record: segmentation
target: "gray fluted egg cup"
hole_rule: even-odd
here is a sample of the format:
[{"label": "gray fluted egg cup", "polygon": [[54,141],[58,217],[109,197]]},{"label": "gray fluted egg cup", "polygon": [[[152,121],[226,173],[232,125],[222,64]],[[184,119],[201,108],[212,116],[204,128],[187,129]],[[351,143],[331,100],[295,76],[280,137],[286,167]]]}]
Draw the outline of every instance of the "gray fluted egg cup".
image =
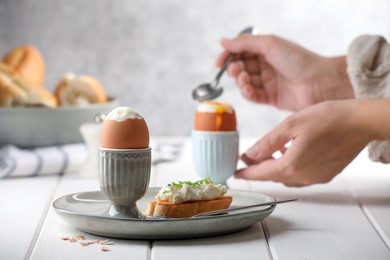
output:
[{"label": "gray fluted egg cup", "polygon": [[136,202],[144,196],[149,185],[151,168],[151,148],[139,149],[115,149],[99,148],[99,170],[100,188],[104,195],[111,201],[111,205],[107,213],[112,217],[124,218],[145,218],[144,214],[137,207]]}]

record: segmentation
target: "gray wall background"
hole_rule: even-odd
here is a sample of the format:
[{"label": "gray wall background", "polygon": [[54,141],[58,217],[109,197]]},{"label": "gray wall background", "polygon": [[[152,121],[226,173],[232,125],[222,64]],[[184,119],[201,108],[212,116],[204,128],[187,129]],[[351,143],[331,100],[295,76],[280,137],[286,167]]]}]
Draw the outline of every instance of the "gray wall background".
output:
[{"label": "gray wall background", "polygon": [[[222,49],[219,43],[220,37],[233,37],[243,28],[250,24],[256,26],[260,33],[269,33],[288,38],[318,53],[329,56],[344,54],[352,40],[359,35],[367,33],[388,36],[390,25],[390,4],[388,0],[331,0],[325,1],[291,0],[185,0],[80,0],[76,1],[56,0],[0,0],[0,55],[21,44],[28,43],[40,49],[46,59],[47,73],[45,86],[52,91],[60,77],[67,72],[93,75],[102,82],[110,96],[119,98],[122,104],[136,108],[146,119],[152,135],[188,135],[192,127],[193,115],[196,104],[192,101],[190,95],[193,88],[199,84],[211,80],[217,71],[214,65],[216,58]],[[267,106],[251,104],[240,96],[232,79],[224,77],[222,82],[225,88],[225,93],[219,100],[232,103],[236,108],[239,127],[242,135],[260,137],[284,118],[288,113]]]}]

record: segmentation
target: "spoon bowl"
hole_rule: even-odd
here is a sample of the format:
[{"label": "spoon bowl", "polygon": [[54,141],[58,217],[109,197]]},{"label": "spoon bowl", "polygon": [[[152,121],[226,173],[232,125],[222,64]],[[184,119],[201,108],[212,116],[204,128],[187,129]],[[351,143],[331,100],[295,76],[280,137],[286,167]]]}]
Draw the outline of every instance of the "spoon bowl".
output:
[{"label": "spoon bowl", "polygon": [[216,86],[213,85],[209,83],[199,85],[192,93],[192,96],[194,100],[201,101],[211,100],[216,98],[222,94],[223,90],[223,88]]}]

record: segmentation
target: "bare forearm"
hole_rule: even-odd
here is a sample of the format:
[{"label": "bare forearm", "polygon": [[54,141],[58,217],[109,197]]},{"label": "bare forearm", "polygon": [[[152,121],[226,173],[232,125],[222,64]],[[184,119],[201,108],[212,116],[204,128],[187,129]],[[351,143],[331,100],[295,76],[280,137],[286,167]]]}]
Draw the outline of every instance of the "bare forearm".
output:
[{"label": "bare forearm", "polygon": [[349,77],[347,73],[347,65],[346,56],[337,56],[339,57],[334,57],[329,59],[333,62],[335,69],[336,67],[336,72],[337,78],[340,83],[341,88],[340,89],[341,96],[345,98],[353,98],[355,97],[351,83]]},{"label": "bare forearm", "polygon": [[377,140],[390,140],[390,98],[382,98],[380,99],[365,99],[355,100],[352,108],[354,111],[354,117],[358,120],[360,129],[364,129],[369,136],[370,141]]},{"label": "bare forearm", "polygon": [[347,65],[345,56],[337,56],[339,57],[324,58],[325,67],[326,65],[329,69],[329,73],[322,76],[322,81],[321,87],[326,91],[323,91],[324,95],[323,100],[351,99],[355,97],[352,86],[347,73]]}]

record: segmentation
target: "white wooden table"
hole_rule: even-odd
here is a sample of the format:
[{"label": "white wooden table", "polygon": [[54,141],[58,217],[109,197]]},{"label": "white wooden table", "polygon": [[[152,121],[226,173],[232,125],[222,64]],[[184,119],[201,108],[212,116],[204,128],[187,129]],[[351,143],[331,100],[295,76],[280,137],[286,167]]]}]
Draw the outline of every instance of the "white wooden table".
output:
[{"label": "white wooden table", "polygon": [[[228,183],[230,188],[257,191],[279,198],[298,197],[297,202],[277,206],[271,216],[243,231],[227,235],[196,239],[153,241],[112,239],[114,245],[107,246],[110,251],[103,253],[98,245],[83,246],[61,240],[63,236],[83,234],[88,239],[102,239],[79,231],[61,219],[53,210],[51,203],[56,198],[74,192],[99,190],[98,178],[85,178],[76,173],[63,176],[22,178],[0,180],[0,259],[153,259],[224,259],[369,259],[390,259],[390,166],[370,162],[364,150],[353,163],[330,183],[302,188],[288,188],[278,183],[249,181],[230,179]],[[160,164],[153,167],[150,186],[161,186],[173,181],[198,179],[192,167],[191,154],[191,143],[185,138],[183,152],[178,160],[174,162]],[[253,140],[241,141],[242,150],[246,149]]]}]

